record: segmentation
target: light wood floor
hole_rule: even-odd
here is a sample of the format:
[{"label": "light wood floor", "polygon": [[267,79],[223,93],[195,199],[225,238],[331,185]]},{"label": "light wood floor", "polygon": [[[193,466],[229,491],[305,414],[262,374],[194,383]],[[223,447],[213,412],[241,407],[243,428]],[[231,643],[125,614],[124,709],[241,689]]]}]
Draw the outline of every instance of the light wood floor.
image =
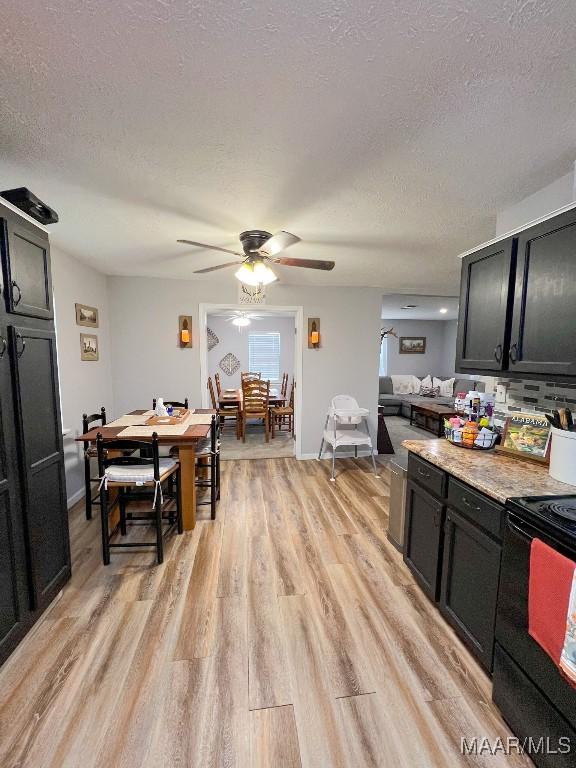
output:
[{"label": "light wood floor", "polygon": [[329,462],[282,460],[223,463],[223,486],[217,521],[201,520],[194,531],[172,539],[164,566],[153,568],[149,554],[116,555],[108,568],[101,565],[97,521],[86,522],[80,507],[71,514],[74,574],[62,597],[0,671],[0,765],[4,768],[117,768],[258,767],[265,768],[386,766],[392,768],[532,765],[522,757],[461,756],[460,737],[505,737],[509,733],[491,703],[489,681],[415,585],[386,536],[388,478],[374,479],[364,461],[342,460],[337,484],[328,482]]}]

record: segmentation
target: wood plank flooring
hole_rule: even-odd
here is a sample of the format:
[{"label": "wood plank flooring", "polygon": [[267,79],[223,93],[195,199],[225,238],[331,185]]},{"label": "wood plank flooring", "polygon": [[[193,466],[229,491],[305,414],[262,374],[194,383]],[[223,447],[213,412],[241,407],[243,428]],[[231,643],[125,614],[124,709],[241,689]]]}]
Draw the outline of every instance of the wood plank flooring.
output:
[{"label": "wood plank flooring", "polygon": [[461,755],[461,738],[510,736],[490,698],[490,681],[414,583],[400,556],[387,540],[388,478],[385,467],[377,480],[364,460],[340,460],[337,483],[329,483],[329,462],[284,460],[228,461],[222,464],[222,497],[215,522],[209,521],[207,508],[200,508],[196,530],[169,539],[164,565],[156,567],[150,553],[115,555],[109,568],[101,565],[98,521],[85,522],[81,503],[70,513],[74,574],[63,594],[0,671],[0,765],[4,768],[208,768],[355,768],[381,766],[399,768],[519,767],[532,765],[526,757]]}]

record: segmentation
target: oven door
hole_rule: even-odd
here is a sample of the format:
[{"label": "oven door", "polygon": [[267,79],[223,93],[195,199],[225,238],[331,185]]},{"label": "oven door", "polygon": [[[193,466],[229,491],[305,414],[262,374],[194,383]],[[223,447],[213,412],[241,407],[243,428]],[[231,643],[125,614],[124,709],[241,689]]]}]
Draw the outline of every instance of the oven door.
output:
[{"label": "oven door", "polygon": [[576,554],[561,543],[530,524],[513,513],[508,513],[504,538],[497,613],[496,640],[572,726],[576,726],[576,690],[564,679],[551,659],[528,634],[528,599],[530,552],[532,538],[538,538],[564,555],[574,560]]}]

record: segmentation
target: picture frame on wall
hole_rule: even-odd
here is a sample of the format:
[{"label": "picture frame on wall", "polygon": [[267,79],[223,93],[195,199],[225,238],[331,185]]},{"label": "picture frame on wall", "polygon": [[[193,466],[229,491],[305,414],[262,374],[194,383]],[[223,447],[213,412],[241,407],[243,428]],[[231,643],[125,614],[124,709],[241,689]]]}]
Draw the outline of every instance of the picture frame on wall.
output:
[{"label": "picture frame on wall", "polygon": [[93,334],[88,334],[80,333],[81,361],[99,361],[98,337]]},{"label": "picture frame on wall", "polygon": [[399,337],[399,354],[425,354],[426,350],[426,337]]},{"label": "picture frame on wall", "polygon": [[80,326],[99,328],[99,322],[98,309],[87,305],[77,303],[75,304],[76,320],[76,324]]}]

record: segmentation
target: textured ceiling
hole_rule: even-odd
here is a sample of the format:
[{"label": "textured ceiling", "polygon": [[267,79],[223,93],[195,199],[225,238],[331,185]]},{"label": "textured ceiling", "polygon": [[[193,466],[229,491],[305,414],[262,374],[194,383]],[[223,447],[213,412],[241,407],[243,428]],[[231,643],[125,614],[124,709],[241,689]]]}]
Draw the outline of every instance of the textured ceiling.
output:
[{"label": "textured ceiling", "polygon": [[[264,0],[73,0],[3,0],[0,33],[0,183],[5,186],[27,185],[60,213],[61,223],[52,227],[53,242],[108,273],[191,277],[193,269],[219,263],[219,254],[175,244],[177,237],[236,247],[238,233],[246,228],[288,229],[303,238],[289,253],[294,256],[336,260],[333,273],[278,268],[282,281],[383,286],[387,292],[453,293],[458,283],[457,253],[493,235],[495,212],[567,172],[575,156],[576,4],[571,0],[389,0],[373,4],[362,0]],[[216,273],[216,279],[234,280],[230,273]]]},{"label": "textured ceiling", "polygon": [[[382,320],[405,320],[409,319],[420,320],[436,320],[443,321],[456,319],[458,315],[459,297],[454,297],[401,294],[383,295],[381,316]],[[402,308],[409,305],[415,305],[413,309],[407,309]],[[441,309],[448,310],[441,313]]]}]

